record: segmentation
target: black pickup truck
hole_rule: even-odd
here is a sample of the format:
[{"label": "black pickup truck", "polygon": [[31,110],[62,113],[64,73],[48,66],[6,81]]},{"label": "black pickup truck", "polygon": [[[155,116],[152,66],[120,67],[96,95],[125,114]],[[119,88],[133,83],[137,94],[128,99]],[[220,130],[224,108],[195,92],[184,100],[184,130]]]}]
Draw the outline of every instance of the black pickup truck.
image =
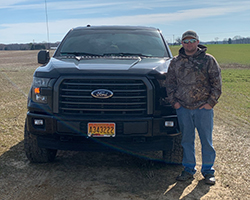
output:
[{"label": "black pickup truck", "polygon": [[73,28],[66,35],[51,58],[48,51],[43,50],[38,53],[38,62],[43,65],[34,71],[33,82],[29,93],[27,106],[28,110],[25,124],[24,137],[25,152],[30,162],[46,162],[53,161],[58,150],[91,151],[120,150],[128,152],[140,151],[162,151],[163,160],[168,163],[181,163],[182,158],[181,135],[178,125],[176,113],[166,99],[165,78],[172,55],[168,46],[160,30],[151,27],[129,26],[89,26]]}]

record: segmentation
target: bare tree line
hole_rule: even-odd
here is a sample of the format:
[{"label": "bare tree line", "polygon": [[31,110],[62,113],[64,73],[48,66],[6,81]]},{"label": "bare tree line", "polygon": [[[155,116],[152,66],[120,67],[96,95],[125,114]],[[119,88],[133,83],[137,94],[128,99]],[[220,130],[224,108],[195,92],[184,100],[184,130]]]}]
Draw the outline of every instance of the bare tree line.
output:
[{"label": "bare tree line", "polygon": [[[17,44],[19,43],[13,44],[0,44],[0,50],[35,50],[46,49],[55,48],[58,46],[59,42],[53,43],[49,43],[44,42],[40,43],[35,43]],[[224,41],[219,41],[219,38],[217,37],[213,40],[215,41],[203,42],[201,41],[202,44],[250,44],[250,37],[246,37],[246,38],[239,36],[235,36],[232,38],[226,38],[222,40]],[[177,38],[176,38],[174,43],[170,44],[171,45],[180,45],[181,43],[181,38],[179,37]]]},{"label": "bare tree line", "polygon": [[0,50],[33,50],[48,49],[53,48],[58,46],[59,42],[53,43],[49,43],[49,44],[45,42],[41,43],[34,43],[18,44],[19,43],[13,44],[0,44]]},{"label": "bare tree line", "polygon": [[[250,37],[246,37],[246,38],[239,36],[235,36],[232,38],[226,38],[222,40],[224,41],[219,41],[219,38],[217,37],[214,38],[214,41],[204,42],[202,41],[199,43],[204,44],[250,44]],[[171,45],[180,45],[181,43],[181,38],[179,37],[175,39],[175,43]]]},{"label": "bare tree line", "polygon": [[250,42],[250,37],[245,38],[240,36],[235,36],[235,37],[231,39],[232,38],[227,39],[226,37],[223,41],[223,44],[249,44]]}]

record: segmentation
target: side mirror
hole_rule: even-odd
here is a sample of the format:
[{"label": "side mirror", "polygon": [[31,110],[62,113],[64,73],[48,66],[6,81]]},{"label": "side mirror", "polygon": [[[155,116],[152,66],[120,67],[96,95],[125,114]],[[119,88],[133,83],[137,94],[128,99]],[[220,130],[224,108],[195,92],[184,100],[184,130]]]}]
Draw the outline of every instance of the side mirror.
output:
[{"label": "side mirror", "polygon": [[38,63],[43,64],[44,64],[48,63],[50,58],[49,51],[50,50],[41,50],[38,54]]}]

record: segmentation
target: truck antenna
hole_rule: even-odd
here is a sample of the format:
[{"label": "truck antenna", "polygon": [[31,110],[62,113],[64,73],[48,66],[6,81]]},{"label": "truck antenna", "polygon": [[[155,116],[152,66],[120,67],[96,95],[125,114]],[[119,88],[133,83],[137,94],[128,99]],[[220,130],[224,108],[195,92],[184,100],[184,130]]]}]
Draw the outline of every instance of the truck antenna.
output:
[{"label": "truck antenna", "polygon": [[45,9],[46,19],[47,33],[47,41],[48,45],[47,43],[47,49],[50,50],[49,37],[49,29],[48,18],[47,5],[47,1],[45,0]]}]

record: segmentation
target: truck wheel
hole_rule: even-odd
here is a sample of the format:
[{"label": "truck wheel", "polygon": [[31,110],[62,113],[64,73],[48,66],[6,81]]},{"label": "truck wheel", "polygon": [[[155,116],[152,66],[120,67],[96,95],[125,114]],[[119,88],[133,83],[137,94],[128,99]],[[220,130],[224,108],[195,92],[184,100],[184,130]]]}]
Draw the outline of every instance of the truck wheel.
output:
[{"label": "truck wheel", "polygon": [[52,162],[55,158],[57,151],[58,150],[51,149],[47,149],[38,147],[37,140],[37,136],[34,135],[27,131],[26,125],[25,124],[24,137],[24,148],[26,155],[30,162],[35,163],[41,163]]},{"label": "truck wheel", "polygon": [[183,149],[181,145],[182,134],[179,135],[172,138],[172,148],[167,149],[169,150],[165,150],[161,153],[163,153],[163,161],[168,164],[176,164],[178,165],[182,163],[183,153]]}]

